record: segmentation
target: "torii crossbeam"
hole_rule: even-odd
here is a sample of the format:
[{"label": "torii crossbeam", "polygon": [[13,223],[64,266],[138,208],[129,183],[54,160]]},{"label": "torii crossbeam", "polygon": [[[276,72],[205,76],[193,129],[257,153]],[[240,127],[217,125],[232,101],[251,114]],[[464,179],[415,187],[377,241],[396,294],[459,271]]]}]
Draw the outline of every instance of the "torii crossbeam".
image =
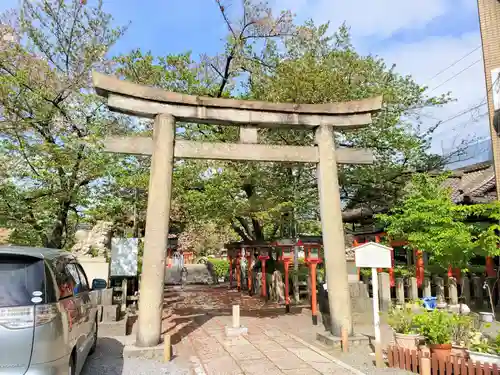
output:
[{"label": "torii crossbeam", "polygon": [[[108,99],[108,108],[117,112],[154,119],[153,138],[137,137],[109,138],[104,141],[107,152],[146,155],[152,155],[146,223],[145,243],[140,291],[137,345],[144,347],[157,345],[160,341],[163,300],[165,261],[169,223],[173,162],[177,158],[314,163],[318,163],[318,182],[323,239],[332,326],[332,333],[339,335],[344,327],[352,334],[351,307],[344,247],[344,236],[337,170],[337,164],[369,164],[373,162],[373,156],[370,150],[342,148],[335,150],[333,131],[355,129],[371,124],[371,115],[382,107],[382,98],[378,97],[352,102],[317,104],[303,104],[275,103],[202,97],[181,94],[119,80],[113,77],[93,72],[93,83],[98,94]],[[175,124],[177,120],[240,126],[240,144],[195,142],[175,139]],[[292,146],[266,145],[258,143],[257,129],[262,127],[278,127],[310,129],[316,132],[316,145],[306,146]]]}]

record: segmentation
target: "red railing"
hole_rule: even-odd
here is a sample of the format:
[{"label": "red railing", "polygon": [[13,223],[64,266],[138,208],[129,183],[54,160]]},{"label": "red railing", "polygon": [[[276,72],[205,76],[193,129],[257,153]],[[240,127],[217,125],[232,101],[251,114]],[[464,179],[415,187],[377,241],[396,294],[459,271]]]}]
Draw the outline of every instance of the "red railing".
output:
[{"label": "red railing", "polygon": [[422,352],[394,346],[390,346],[387,350],[387,356],[389,367],[402,369],[423,375],[500,375],[500,369],[498,365],[494,364],[475,362],[460,356],[450,356],[443,360],[427,353],[422,354]]}]

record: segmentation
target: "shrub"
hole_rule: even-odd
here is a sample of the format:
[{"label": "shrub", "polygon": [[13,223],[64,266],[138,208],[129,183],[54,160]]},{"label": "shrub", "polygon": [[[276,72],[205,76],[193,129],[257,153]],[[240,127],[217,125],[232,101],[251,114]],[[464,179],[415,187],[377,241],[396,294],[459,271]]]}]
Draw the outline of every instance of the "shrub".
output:
[{"label": "shrub", "polygon": [[401,307],[393,307],[388,313],[387,318],[387,322],[392,329],[397,333],[404,334],[415,334],[419,332],[416,326],[415,328],[414,317],[415,315],[411,308],[412,307],[405,306]]},{"label": "shrub", "polygon": [[454,315],[446,311],[436,309],[436,310],[413,316],[413,322],[418,329],[420,334],[425,337],[427,344],[451,344],[456,323]]},{"label": "shrub", "polygon": [[229,270],[229,261],[225,259],[208,258],[208,262],[210,262],[213,266],[214,272],[217,278],[225,278],[228,276]]}]

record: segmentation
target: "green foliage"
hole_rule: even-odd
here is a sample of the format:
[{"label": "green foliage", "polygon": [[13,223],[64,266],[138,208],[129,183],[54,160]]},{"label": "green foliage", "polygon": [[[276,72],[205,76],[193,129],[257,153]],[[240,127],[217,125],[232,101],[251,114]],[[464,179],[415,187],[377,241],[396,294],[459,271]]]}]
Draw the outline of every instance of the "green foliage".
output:
[{"label": "green foliage", "polygon": [[430,312],[427,312],[413,316],[413,322],[421,335],[424,336],[428,344],[448,344],[452,342],[454,329],[456,322],[453,314],[451,314],[447,311],[435,309]]},{"label": "green foliage", "polygon": [[500,333],[498,333],[496,337],[492,339],[479,333],[475,335],[475,336],[472,342],[471,341],[470,349],[475,352],[484,353],[495,355],[500,355]]},{"label": "green foliage", "polygon": [[78,0],[66,1],[46,0],[42,2],[22,1],[19,10],[3,15],[1,33],[6,31],[18,37],[19,42],[0,49],[0,128],[2,135],[0,142],[0,153],[2,157],[0,188],[0,225],[14,229],[11,240],[15,243],[61,248],[71,244],[71,237],[82,213],[82,207],[86,206],[95,192],[95,182],[111,171],[114,158],[101,152],[98,141],[101,137],[114,131],[116,127],[108,114],[102,110],[102,100],[93,93],[90,74],[91,69],[108,70],[108,62],[105,57],[108,51],[122,33],[124,29],[113,27],[111,16],[102,10],[102,0],[91,6],[85,6]]},{"label": "green foliage", "polygon": [[208,260],[213,266],[214,272],[217,278],[227,278],[229,273],[229,261],[225,259],[223,259],[209,258]]},{"label": "green foliage", "polygon": [[[188,53],[159,56],[138,49],[108,60],[108,51],[125,30],[114,27],[111,15],[103,11],[101,0],[95,6],[76,1],[47,0],[42,2],[22,1],[22,8],[9,21],[22,42],[12,48],[0,49],[1,164],[0,171],[0,225],[15,229],[11,237],[17,243],[55,247],[68,246],[78,220],[111,220],[118,232],[126,231],[133,216],[135,237],[144,229],[150,159],[132,156],[120,157],[101,153],[99,140],[110,134],[151,135],[151,122],[112,115],[103,109],[103,101],[93,93],[90,73],[92,69],[116,74],[127,80],[188,94],[294,103],[328,103],[384,95],[384,107],[371,126],[362,132],[336,134],[336,144],[345,147],[373,148],[376,158],[375,165],[342,167],[339,171],[342,198],[348,208],[363,206],[377,208],[390,206],[400,198],[409,179],[408,169],[428,170],[442,167],[443,159],[428,153],[431,131],[421,135],[419,109],[443,105],[451,99],[447,96],[431,97],[411,77],[400,75],[380,58],[360,55],[352,46],[347,26],[330,33],[328,25],[296,24],[290,12],[274,14],[264,1],[245,1],[239,19],[218,1],[228,33],[224,47],[217,55],[197,58]],[[245,240],[268,240],[301,232],[320,234],[315,165],[266,163],[239,163],[219,161],[184,161],[175,163],[171,221],[173,230],[188,239],[207,236],[192,246],[203,252],[235,234]],[[238,137],[237,128],[202,124],[180,123],[177,134],[179,138],[202,141],[234,142]],[[269,129],[259,131],[260,142],[268,144],[311,145],[314,141],[312,131]],[[491,234],[477,237],[487,247],[493,244]],[[211,230],[197,230],[207,223],[213,226]]]},{"label": "green foliage", "polygon": [[451,190],[443,186],[448,174],[435,177],[424,174],[418,174],[413,176],[411,183],[406,187],[404,198],[387,214],[378,215],[377,218],[384,227],[391,238],[404,240],[408,242],[410,248],[422,250],[429,254],[431,263],[443,268],[449,265],[465,268],[473,256],[478,254],[496,256],[499,252],[498,247],[497,224],[482,226],[474,221],[481,220],[498,220],[500,210],[500,206],[498,202],[482,205],[458,206],[451,200]]},{"label": "green foliage", "polygon": [[387,315],[387,322],[390,327],[397,333],[404,334],[417,334],[417,328],[414,321],[415,313],[410,306],[404,306],[402,307],[392,307],[389,311]]},{"label": "green foliage", "polygon": [[468,348],[471,344],[471,341],[474,337],[476,333],[475,324],[474,318],[468,315],[453,314],[453,318],[452,327],[452,341],[455,345]]},{"label": "green foliage", "polygon": [[[378,58],[358,54],[350,43],[349,30],[344,26],[334,33],[330,33],[327,25],[317,26],[310,22],[297,26],[288,11],[276,17],[261,2],[245,2],[244,17],[237,21],[230,17],[226,18],[229,35],[223,52],[215,57],[205,56],[198,61],[188,53],[176,55],[158,56],[138,50],[115,58],[118,73],[125,79],[183,93],[294,103],[325,103],[364,98],[375,95],[384,95],[384,109],[374,120],[374,124],[364,131],[337,135],[337,144],[348,147],[365,147],[374,149],[377,162],[371,166],[350,166],[340,169],[340,177],[342,197],[348,208],[362,204],[374,207],[391,205],[400,195],[402,188],[408,180],[407,168],[426,170],[441,167],[442,160],[427,153],[429,140],[411,128],[419,122],[416,109],[447,103],[448,97],[429,98],[425,94],[425,89],[410,78],[402,76]],[[180,212],[179,219],[187,226],[195,227],[209,221],[233,231],[243,240],[270,240],[286,235],[283,216],[287,213],[292,226],[289,234],[303,233],[320,234],[318,200],[315,165],[264,163],[241,163],[218,161],[184,161],[175,167],[173,198]],[[186,123],[179,125],[178,137],[194,140],[228,142],[237,140],[238,134],[236,128]],[[314,141],[312,131],[268,129],[259,131],[260,142],[268,144],[311,145]],[[147,123],[140,131],[150,130]],[[235,91],[238,82],[244,83]],[[220,10],[227,16],[223,6]]]}]

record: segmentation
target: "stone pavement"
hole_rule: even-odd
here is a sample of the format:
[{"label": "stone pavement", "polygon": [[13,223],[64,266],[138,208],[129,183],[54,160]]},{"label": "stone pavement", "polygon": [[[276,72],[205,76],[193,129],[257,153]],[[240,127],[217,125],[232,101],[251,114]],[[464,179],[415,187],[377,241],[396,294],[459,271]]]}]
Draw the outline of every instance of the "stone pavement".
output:
[{"label": "stone pavement", "polygon": [[[303,314],[300,307],[294,308],[284,321],[284,307],[271,303],[267,303],[257,297],[251,297],[243,293],[239,293],[224,286],[209,287],[205,286],[189,286],[183,289],[176,287],[167,288],[165,295],[163,331],[171,336],[171,342],[174,348],[174,362],[188,364],[194,374],[218,375],[259,374],[273,375],[278,374],[343,374],[350,375],[363,373],[346,366],[328,354],[312,346],[301,338],[290,333],[290,324],[298,324],[312,335],[310,318]],[[239,304],[241,312],[241,324],[248,328],[248,335],[239,337],[227,338],[225,334],[225,327],[231,325],[232,304]]]},{"label": "stone pavement", "polygon": [[242,318],[242,324],[248,328],[248,335],[229,338],[225,336],[225,326],[231,325],[231,317],[227,316],[219,317],[213,316],[208,320],[194,328],[187,337],[183,338],[176,346],[174,351],[176,356],[188,358],[195,374],[217,375],[262,374],[272,375],[327,374],[334,374],[359,375],[364,373],[353,369],[332,357],[326,353],[313,347],[304,341],[279,329],[273,324],[272,319]]},{"label": "stone pavement", "polygon": [[[316,332],[323,330],[322,325],[312,326],[310,311],[300,306],[292,308],[291,314],[285,314],[283,306],[265,302],[260,297],[250,297],[243,292],[229,290],[227,286],[206,286],[168,287],[165,294],[163,332],[170,335],[174,353],[173,362],[184,368],[190,368],[193,374],[233,375],[244,374],[313,374],[403,374],[402,370],[388,369],[375,369],[373,363],[374,357],[370,355],[371,350],[365,346],[351,349],[349,353],[343,353],[325,346],[316,340]],[[239,304],[241,312],[241,324],[248,328],[249,335],[235,338],[226,338],[225,327],[231,325],[232,304]],[[358,315],[354,319],[358,333],[372,334],[371,317]]]}]

